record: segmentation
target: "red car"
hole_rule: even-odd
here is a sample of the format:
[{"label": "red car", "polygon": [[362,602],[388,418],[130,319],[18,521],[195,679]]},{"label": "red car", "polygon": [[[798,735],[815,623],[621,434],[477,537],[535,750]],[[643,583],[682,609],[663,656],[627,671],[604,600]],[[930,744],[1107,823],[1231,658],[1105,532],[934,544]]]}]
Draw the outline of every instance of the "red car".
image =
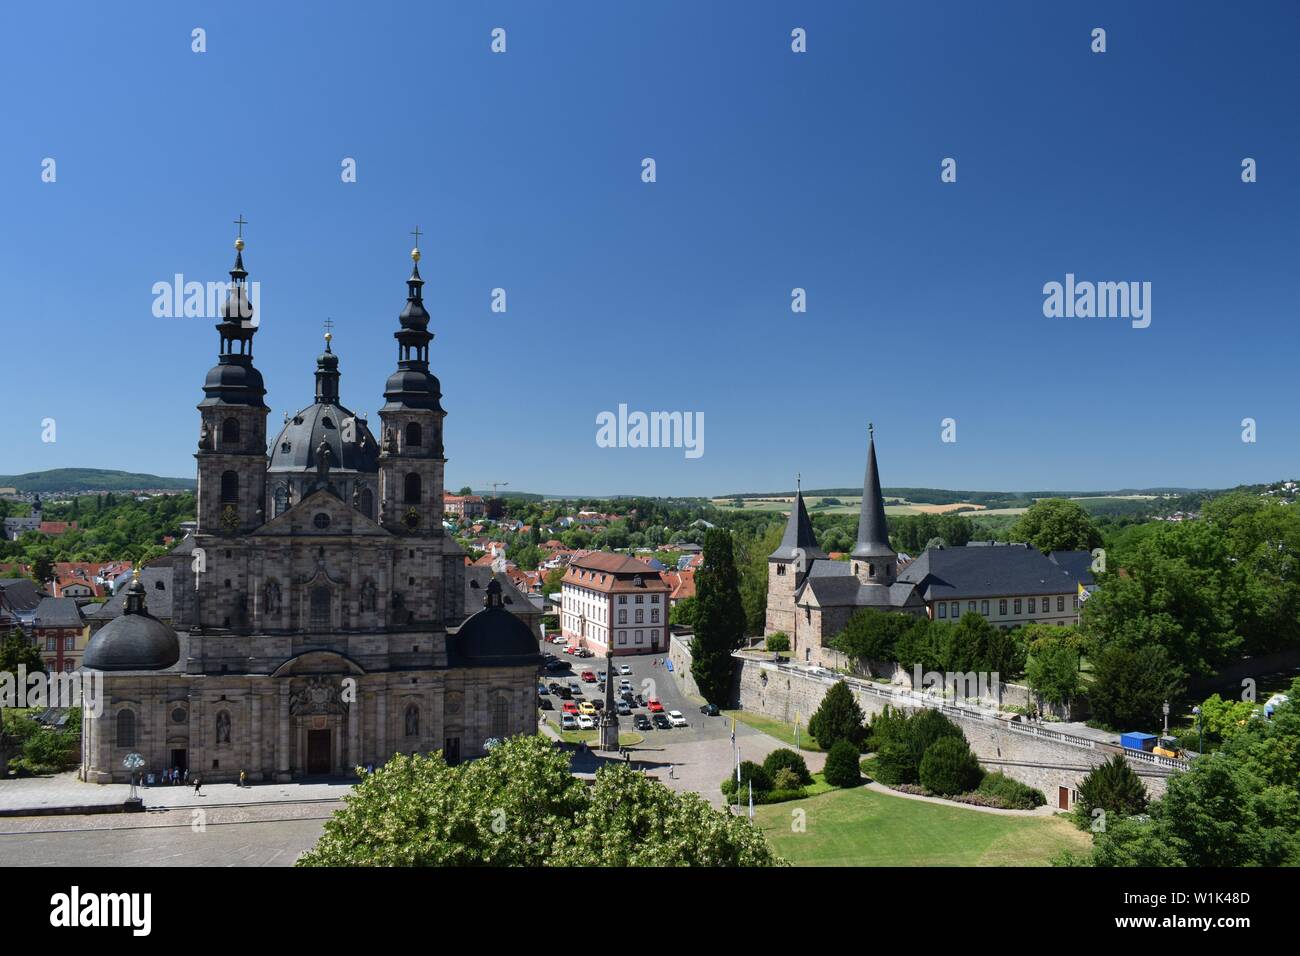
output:
[{"label": "red car", "polygon": [[562,709],[564,713],[577,714],[578,712],[578,705],[572,700],[567,700],[563,702]]},{"label": "red car", "polygon": [[581,680],[588,683],[596,683],[596,675],[591,671],[587,670],[582,672],[581,676]]},{"label": "red car", "polygon": [[661,702],[656,698],[650,698],[647,702],[647,707],[651,713],[660,713],[664,711],[664,708]]},{"label": "red car", "polygon": [[564,653],[571,655],[575,654],[575,648],[571,646],[564,648]]}]

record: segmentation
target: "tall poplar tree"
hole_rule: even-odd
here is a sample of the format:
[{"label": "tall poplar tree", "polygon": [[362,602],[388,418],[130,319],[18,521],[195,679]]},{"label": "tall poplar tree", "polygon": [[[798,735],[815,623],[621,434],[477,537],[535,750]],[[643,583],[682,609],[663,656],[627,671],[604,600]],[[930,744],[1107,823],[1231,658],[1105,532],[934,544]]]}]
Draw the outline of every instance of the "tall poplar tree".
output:
[{"label": "tall poplar tree", "polygon": [[706,533],[703,546],[703,564],[696,574],[696,596],[697,604],[694,635],[691,645],[693,678],[707,701],[721,707],[729,704],[733,674],[731,653],[743,645],[745,615],[740,593],[739,578],[734,559],[730,532],[716,527]]}]

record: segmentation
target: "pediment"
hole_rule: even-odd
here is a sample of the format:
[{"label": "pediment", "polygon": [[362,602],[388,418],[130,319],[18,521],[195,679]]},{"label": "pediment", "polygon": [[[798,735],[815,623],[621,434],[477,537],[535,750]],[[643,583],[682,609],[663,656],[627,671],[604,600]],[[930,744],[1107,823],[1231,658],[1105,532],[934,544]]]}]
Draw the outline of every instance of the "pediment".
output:
[{"label": "pediment", "polygon": [[[253,532],[253,537],[365,536],[392,537],[390,532],[346,503],[331,491],[319,488]],[[322,514],[325,518],[324,527],[320,527]]]}]

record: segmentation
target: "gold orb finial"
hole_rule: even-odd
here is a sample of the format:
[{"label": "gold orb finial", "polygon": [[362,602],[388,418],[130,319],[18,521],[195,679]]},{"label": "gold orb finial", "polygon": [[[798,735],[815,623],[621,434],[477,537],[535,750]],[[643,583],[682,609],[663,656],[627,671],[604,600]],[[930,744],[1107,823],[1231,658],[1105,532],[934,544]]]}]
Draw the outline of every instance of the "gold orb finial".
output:
[{"label": "gold orb finial", "polygon": [[332,341],[332,333],[327,331],[324,335],[324,340],[328,343]]},{"label": "gold orb finial", "polygon": [[238,251],[242,251],[244,247],[244,240],[241,238],[237,238],[235,242],[235,247]]},{"label": "gold orb finial", "polygon": [[413,260],[418,263],[421,257],[420,251],[418,247],[414,247],[411,251],[410,255]]}]

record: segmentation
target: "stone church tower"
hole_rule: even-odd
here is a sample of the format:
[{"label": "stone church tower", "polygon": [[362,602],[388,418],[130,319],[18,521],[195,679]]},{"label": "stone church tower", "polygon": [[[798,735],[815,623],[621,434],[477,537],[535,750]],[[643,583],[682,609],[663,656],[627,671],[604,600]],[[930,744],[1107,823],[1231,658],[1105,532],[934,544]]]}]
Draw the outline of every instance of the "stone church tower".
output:
[{"label": "stone church tower", "polygon": [[800,488],[798,488],[794,505],[779,547],[768,558],[768,596],[764,637],[780,632],[785,634],[793,641],[796,633],[795,594],[806,578],[812,561],[828,557],[818,545]]}]

